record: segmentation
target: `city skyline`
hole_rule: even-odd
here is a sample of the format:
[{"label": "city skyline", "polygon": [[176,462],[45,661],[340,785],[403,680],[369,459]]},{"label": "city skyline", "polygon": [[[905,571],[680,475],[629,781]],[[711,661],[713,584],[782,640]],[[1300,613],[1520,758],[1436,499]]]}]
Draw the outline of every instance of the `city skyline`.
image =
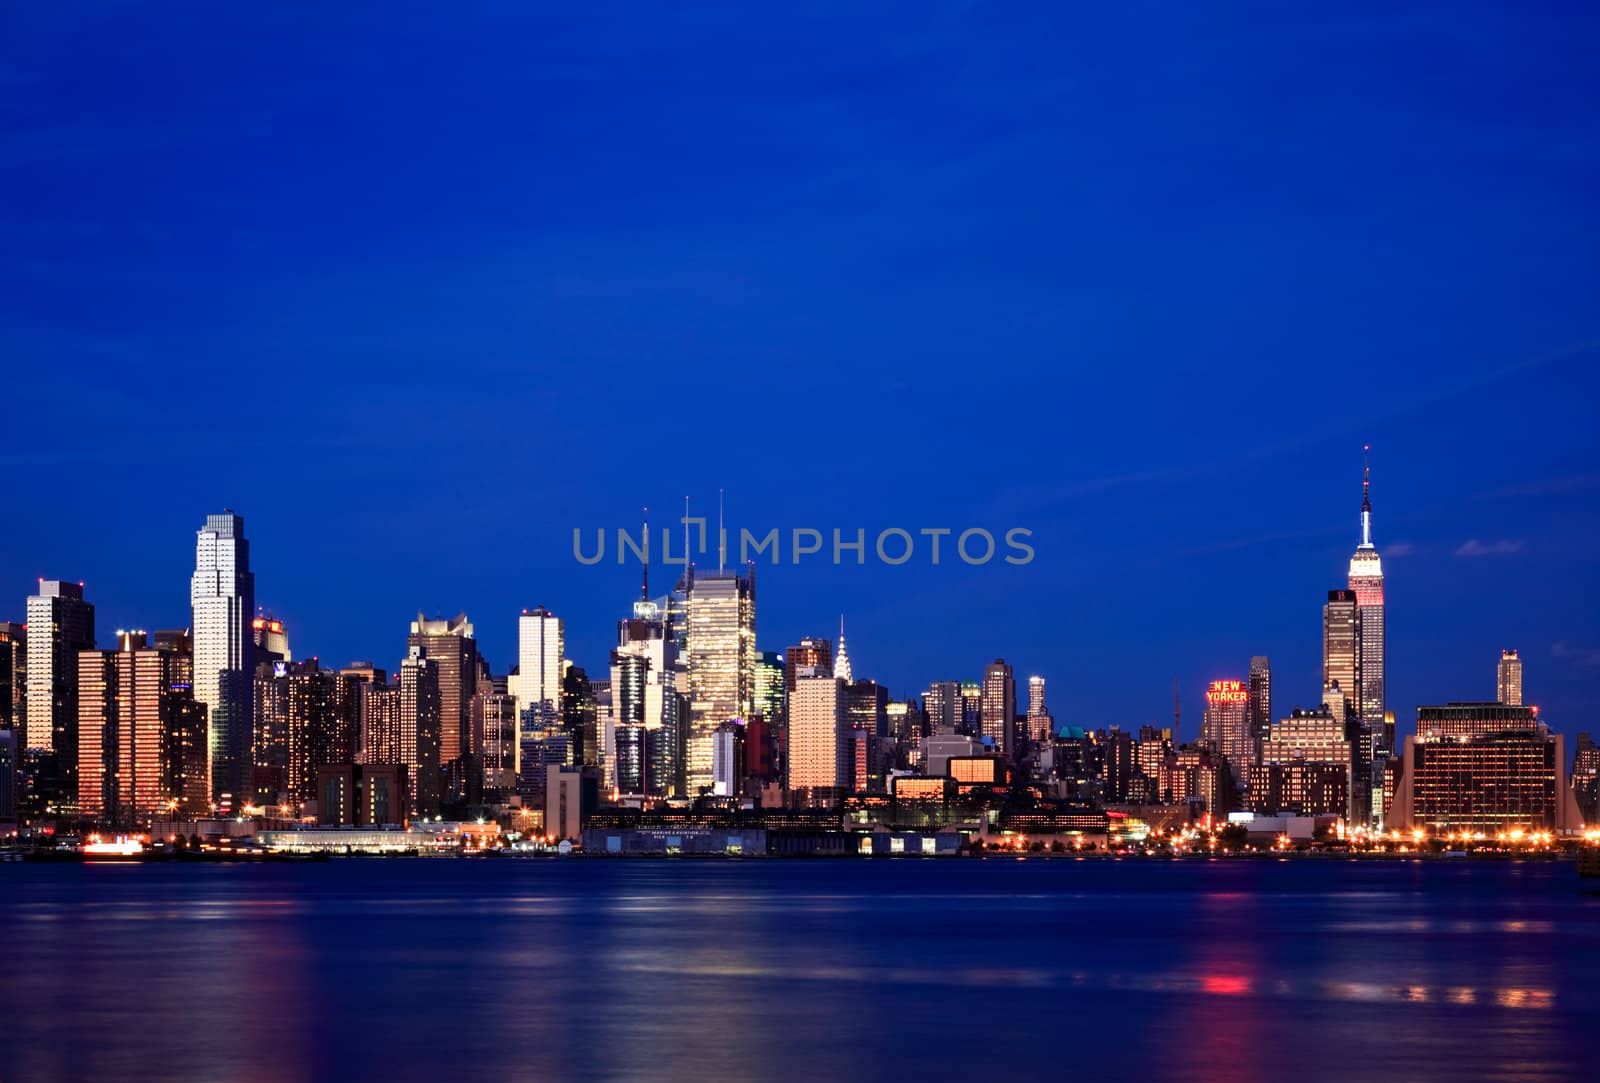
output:
[{"label": "city skyline", "polygon": [[[511,668],[534,658],[543,658],[546,709],[554,716],[558,708],[560,676],[557,671],[560,658],[567,658],[582,666],[587,661],[596,672],[604,672],[614,640],[604,649],[587,654],[596,629],[613,629],[616,617],[592,611],[605,608],[608,598],[593,598],[577,612],[562,612],[546,606],[524,607],[505,621],[475,619],[476,624],[490,629],[507,622],[522,630],[515,635],[516,648],[511,658],[500,657],[500,652],[485,651],[482,637],[471,638],[474,659],[481,654],[492,670],[504,676]],[[1286,717],[1292,707],[1315,708],[1323,704],[1322,682],[1343,678],[1340,684],[1361,680],[1352,675],[1359,671],[1360,661],[1353,651],[1371,649],[1363,645],[1357,611],[1367,614],[1372,610],[1358,606],[1355,587],[1338,586],[1327,591],[1329,601],[1322,608],[1322,621],[1315,639],[1320,661],[1317,679],[1279,670],[1275,675],[1277,717]],[[1183,671],[1168,676],[1150,672],[1144,686],[1130,690],[1142,700],[1165,699],[1164,707],[1170,712],[1171,703],[1170,680],[1178,678],[1178,705],[1183,718],[1182,739],[1198,738],[1201,734],[1202,717],[1210,700],[1211,683],[1219,679],[1243,679],[1247,674],[1246,664],[1257,656],[1253,653],[1223,665],[1204,678],[1193,678],[1194,663],[1183,663]],[[1376,553],[1384,549],[1374,543],[1373,511],[1370,493],[1370,469],[1364,462],[1359,523],[1359,544],[1349,566],[1350,583],[1357,584],[1358,571],[1370,577],[1359,584],[1369,592],[1375,591],[1381,622],[1383,602],[1383,572],[1377,569]],[[869,663],[869,671],[863,674],[884,683],[894,699],[920,698],[932,684],[953,680],[958,682],[982,679],[988,662],[969,662],[956,673],[939,672],[911,678],[883,673],[880,667]],[[251,550],[243,540],[243,517],[230,511],[222,515],[208,515],[199,536],[202,561],[214,565],[219,530],[238,532],[240,548],[245,555],[241,582],[249,581],[243,592],[253,591],[254,576],[250,566]],[[1145,724],[1165,725],[1172,716],[1154,709],[1146,716],[1127,711],[1109,716],[1098,715],[1069,701],[1052,713],[1063,723],[1092,726],[1120,725],[1126,729]],[[1069,672],[1065,677],[1049,661],[1033,665],[1012,661],[1019,657],[1049,657],[1028,644],[1018,644],[1019,649],[998,652],[1019,675],[1013,681],[1024,685],[1033,675],[1062,682],[1078,693],[1102,691]],[[323,650],[305,651],[335,666],[363,660],[375,660],[380,667],[396,671],[405,656],[405,644],[390,651],[392,658],[377,648],[393,645],[370,643],[363,648],[340,655]],[[821,634],[825,619],[803,626],[799,634],[774,633],[757,629],[755,649],[781,651],[788,648],[782,644],[807,641]],[[1349,612],[1344,619],[1353,623],[1343,635],[1340,662],[1330,663],[1330,611],[1344,612],[1346,606]],[[544,647],[530,648],[526,629],[542,626],[546,612],[559,620],[559,628],[548,651]],[[442,636],[449,624],[442,609],[431,619],[420,609],[413,609],[414,616],[405,617],[412,640],[423,622]],[[1534,699],[1546,707],[1545,720],[1560,732],[1575,733],[1588,722],[1586,716],[1563,719],[1558,710],[1549,710],[1549,700]],[[184,625],[183,621],[113,621],[108,625],[102,614],[100,626],[141,630]],[[1399,711],[1391,699],[1387,708],[1395,714],[1399,735],[1411,733],[1415,704],[1402,704]],[[1498,694],[1501,654],[1491,652],[1486,644],[1482,656],[1496,661],[1496,670],[1485,682],[1484,699]],[[603,566],[625,577],[639,576],[639,561],[631,550],[626,563],[618,564],[613,560]],[[1255,644],[1255,648],[1264,649],[1270,657],[1293,657],[1301,652],[1294,643],[1281,644]],[[772,565],[763,559],[754,563],[781,586],[785,573],[797,570],[787,563]],[[658,550],[653,550],[651,565],[660,575],[682,575],[682,563],[664,563]],[[296,643],[317,642],[316,629],[300,627],[292,621],[282,621],[280,625],[297,634]],[[1418,702],[1440,702],[1477,695],[1480,690],[1473,688],[1446,692]],[[262,603],[258,611],[279,617],[295,608],[274,597],[271,604]],[[713,571],[703,573],[707,581],[734,581],[734,568],[720,573]],[[585,567],[575,562],[570,574],[579,580],[600,569],[596,567]],[[225,609],[229,623],[247,625],[249,615]],[[753,677],[741,672],[735,681],[745,688],[753,688]],[[706,552],[716,554],[714,523],[709,532]],[[727,524],[731,548],[738,537],[738,525]],[[1558,650],[1552,650],[1551,669],[1564,660]],[[1362,719],[1370,725],[1381,725],[1381,715]],[[510,692],[517,697],[520,684],[512,677]],[[701,755],[707,757],[702,770],[709,770],[709,744]],[[97,606],[97,597],[86,593],[85,598],[93,608]],[[1407,558],[1416,555],[1402,542],[1401,551]],[[453,620],[460,621],[469,612],[461,607]],[[752,656],[739,659],[740,669],[753,661]],[[685,541],[685,549],[695,555],[692,542]],[[671,560],[681,560],[681,553],[667,553]],[[474,625],[466,625],[466,635],[474,636]],[[456,739],[447,722],[445,734],[451,739]],[[1330,676],[1329,664],[1343,667]],[[1521,661],[1518,657],[1518,688],[1520,693]],[[1536,667],[1534,690],[1539,690],[1539,675]],[[1357,707],[1356,697],[1348,695],[1352,709]],[[1383,664],[1383,647],[1380,642],[1378,659]],[[84,588],[73,582],[73,592],[81,592]],[[837,568],[842,574],[851,571],[847,565]],[[699,573],[700,561],[690,561]],[[203,702],[204,682],[198,688]],[[216,730],[212,732],[213,745],[218,739]],[[1375,576],[1376,587],[1366,584]],[[844,537],[852,538],[854,531],[846,531]],[[577,644],[576,648],[567,648],[567,641]],[[207,573],[215,584],[214,570]],[[746,566],[740,566],[740,582]],[[191,585],[192,599],[198,587]],[[767,595],[778,592],[770,586]],[[581,631],[573,637],[574,625]],[[996,574],[1005,574],[1001,569],[993,569]],[[606,575],[607,583],[615,577]],[[941,644],[933,643],[936,652]],[[706,730],[708,742],[710,725]]]}]

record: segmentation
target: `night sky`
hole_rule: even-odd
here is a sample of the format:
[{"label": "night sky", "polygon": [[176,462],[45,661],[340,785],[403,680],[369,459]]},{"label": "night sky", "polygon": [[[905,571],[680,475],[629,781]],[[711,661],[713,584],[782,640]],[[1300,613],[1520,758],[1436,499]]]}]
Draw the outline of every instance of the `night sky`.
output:
[{"label": "night sky", "polygon": [[534,6],[384,5],[347,17],[320,5],[11,5],[0,21],[0,326],[5,432],[0,618],[20,619],[36,576],[85,580],[102,630],[186,625],[195,529],[226,504],[246,517],[261,603],[289,623],[295,655],[398,664],[411,616],[467,610],[496,673],[512,664],[517,611],[543,603],[567,618],[569,656],[597,671],[638,585],[638,568],[575,563],[571,531],[636,525],[643,503],[664,523],[687,495],[712,516],[722,488],[733,527],[1032,529],[1033,564],[834,566],[820,559],[758,571],[758,640],[768,650],[846,625],[855,670],[906,696],[934,679],[975,679],[997,654],[1047,679],[1057,721],[1093,726],[1171,720],[1173,675],[1182,679],[1185,736],[1197,730],[1204,682],[1273,658],[1278,712],[1319,699],[1320,609],[1357,543],[1362,444],[1372,444],[1376,536],[1388,576],[1389,704],[1408,731],[1417,703],[1492,697],[1500,648],[1524,652],[1527,695],[1560,730],[1600,728],[1600,447],[1593,416],[1600,379],[1600,19],[1593,5],[1195,5],[915,4]]}]

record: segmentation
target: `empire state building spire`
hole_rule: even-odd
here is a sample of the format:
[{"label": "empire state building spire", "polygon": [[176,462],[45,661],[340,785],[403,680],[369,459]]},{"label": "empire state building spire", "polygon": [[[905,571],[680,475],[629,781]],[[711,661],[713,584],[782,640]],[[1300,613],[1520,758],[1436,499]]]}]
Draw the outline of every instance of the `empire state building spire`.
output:
[{"label": "empire state building spire", "polygon": [[1368,460],[1370,445],[1363,445],[1363,497],[1361,514],[1362,534],[1361,548],[1372,548],[1371,525],[1372,507],[1370,497],[1370,466]]}]

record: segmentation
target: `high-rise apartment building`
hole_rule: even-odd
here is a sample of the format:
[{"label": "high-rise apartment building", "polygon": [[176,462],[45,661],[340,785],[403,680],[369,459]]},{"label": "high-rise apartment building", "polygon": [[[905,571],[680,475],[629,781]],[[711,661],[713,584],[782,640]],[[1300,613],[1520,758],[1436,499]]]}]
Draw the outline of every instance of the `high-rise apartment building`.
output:
[{"label": "high-rise apartment building", "polygon": [[1503,650],[1497,669],[1498,702],[1510,706],[1521,706],[1523,701],[1522,661],[1516,649]]},{"label": "high-rise apartment building", "polygon": [[397,761],[407,766],[411,781],[413,816],[424,818],[438,814],[441,796],[442,780],[440,755],[441,733],[441,699],[438,663],[413,647],[399,669],[397,716],[402,758]]},{"label": "high-rise apartment building", "polygon": [[1047,709],[1045,692],[1046,682],[1044,677],[1035,675],[1030,677],[1028,683],[1028,704],[1026,717],[1027,737],[1030,745],[1040,746],[1049,741],[1053,726],[1053,721]]},{"label": "high-rise apartment building", "polygon": [[197,535],[195,570],[191,580],[191,597],[195,698],[207,707],[210,785],[214,800],[240,801],[250,791],[254,741],[253,711],[254,641],[251,624],[255,617],[254,582],[242,518],[226,508],[222,514],[209,516]]},{"label": "high-rise apartment building", "polygon": [[79,654],[95,647],[94,605],[84,600],[83,584],[40,579],[37,593],[27,599],[26,748],[54,755],[56,798],[69,806],[76,801],[79,752]]},{"label": "high-rise apartment building", "polygon": [[146,824],[158,817],[174,818],[176,814],[205,815],[211,802],[206,783],[205,711],[192,695],[189,657],[149,646],[144,632],[119,632],[116,650],[87,650],[79,654],[79,719],[78,810],[83,817],[122,828]]},{"label": "high-rise apartment building", "polygon": [[688,796],[710,791],[712,784],[712,739],[724,721],[745,721],[754,713],[756,657],[755,624],[756,609],[754,564],[741,571],[695,572],[688,600],[688,626],[690,718],[686,765]]},{"label": "high-rise apartment building", "polygon": [[1014,737],[1016,706],[1015,680],[1012,667],[1002,659],[997,659],[986,667],[982,686],[979,723],[981,736],[991,742],[994,752],[1008,759],[1013,755],[1015,742]]}]

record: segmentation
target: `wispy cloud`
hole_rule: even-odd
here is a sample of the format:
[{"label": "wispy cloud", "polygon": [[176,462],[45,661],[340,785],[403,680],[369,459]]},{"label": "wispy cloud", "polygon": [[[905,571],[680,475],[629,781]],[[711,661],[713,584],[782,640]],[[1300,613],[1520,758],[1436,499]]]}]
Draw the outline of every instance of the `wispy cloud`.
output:
[{"label": "wispy cloud", "polygon": [[1381,552],[1384,557],[1406,557],[1419,554],[1423,551],[1422,547],[1414,543],[1403,541],[1399,541],[1384,546]]},{"label": "wispy cloud", "polygon": [[1456,549],[1455,555],[1459,557],[1477,557],[1510,555],[1522,551],[1525,543],[1520,539],[1496,539],[1485,542],[1474,538],[1466,541]]},{"label": "wispy cloud", "polygon": [[1600,668],[1600,648],[1575,646],[1563,640],[1553,643],[1551,652],[1553,657],[1569,661],[1581,668]]}]

